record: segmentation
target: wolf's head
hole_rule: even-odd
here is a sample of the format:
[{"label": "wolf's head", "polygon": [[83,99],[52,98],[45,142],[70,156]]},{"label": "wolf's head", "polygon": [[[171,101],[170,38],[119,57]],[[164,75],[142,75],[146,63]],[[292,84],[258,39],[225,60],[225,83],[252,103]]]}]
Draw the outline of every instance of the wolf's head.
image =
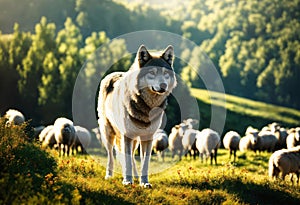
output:
[{"label": "wolf's head", "polygon": [[151,92],[160,95],[165,95],[170,93],[176,85],[176,79],[175,74],[173,69],[174,51],[173,46],[168,46],[163,52],[153,53],[148,52],[148,51],[144,45],[141,45],[137,52],[135,64],[137,64],[139,70],[138,81],[138,89],[147,89]]}]

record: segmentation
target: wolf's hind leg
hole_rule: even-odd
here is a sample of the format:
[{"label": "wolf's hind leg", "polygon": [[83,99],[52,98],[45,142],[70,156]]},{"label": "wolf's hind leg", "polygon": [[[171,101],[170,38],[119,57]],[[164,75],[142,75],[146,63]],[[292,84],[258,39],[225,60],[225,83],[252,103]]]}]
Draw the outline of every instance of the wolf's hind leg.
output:
[{"label": "wolf's hind leg", "polygon": [[106,123],[106,125],[101,125],[100,123],[100,127],[101,133],[102,141],[107,151],[108,157],[107,165],[106,170],[106,174],[105,179],[108,179],[112,177],[113,175],[114,165],[113,146],[114,146],[115,134],[112,128],[109,123]]}]

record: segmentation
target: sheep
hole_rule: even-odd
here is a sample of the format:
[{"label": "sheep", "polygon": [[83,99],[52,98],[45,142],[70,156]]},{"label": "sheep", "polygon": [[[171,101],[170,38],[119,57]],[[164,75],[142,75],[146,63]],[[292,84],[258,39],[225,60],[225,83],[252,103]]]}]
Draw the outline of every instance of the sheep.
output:
[{"label": "sheep", "polygon": [[234,163],[236,159],[236,152],[239,148],[239,143],[241,138],[239,134],[237,132],[233,131],[230,131],[226,133],[223,139],[223,142],[224,148],[229,150],[229,158],[230,160],[233,152],[234,158]]},{"label": "sheep", "polygon": [[275,149],[275,145],[276,145],[278,140],[274,134],[272,132],[268,131],[262,131],[258,133],[257,144],[256,142],[255,152],[256,150],[260,151],[264,151],[273,152]]},{"label": "sheep", "polygon": [[13,125],[20,125],[24,123],[25,122],[25,118],[23,114],[19,111],[14,109],[9,109],[6,113],[4,117],[7,119],[6,125],[8,126]]},{"label": "sheep", "polygon": [[248,150],[252,150],[252,146],[251,139],[252,135],[247,135],[243,137],[241,137],[239,144],[239,150],[242,152],[244,152]]},{"label": "sheep", "polygon": [[164,160],[164,155],[165,151],[168,147],[169,143],[168,142],[168,137],[167,133],[163,130],[162,129],[158,129],[153,136],[153,140],[152,145],[154,150],[157,152],[158,158],[162,159],[163,162]]},{"label": "sheep", "polygon": [[198,120],[190,118],[189,118],[185,120],[183,120],[183,124],[184,122],[187,126],[188,124],[188,127],[189,129],[196,128],[199,122]]},{"label": "sheep", "polygon": [[188,153],[189,153],[191,157],[193,155],[194,160],[198,151],[196,147],[196,136],[199,131],[194,129],[189,128],[187,129],[186,129],[183,135],[182,140],[183,149],[186,157]]},{"label": "sheep", "polygon": [[53,129],[54,126],[53,125],[49,125],[43,129],[39,135],[39,139],[40,143],[44,143],[43,142],[45,139],[49,131]]},{"label": "sheep", "polygon": [[276,129],[274,132],[274,134],[277,139],[276,150],[287,148],[287,145],[286,140],[288,135],[288,131],[284,128],[278,128],[280,129]]},{"label": "sheep", "polygon": [[279,123],[275,122],[272,123],[262,128],[261,132],[270,132],[277,138],[277,142],[275,146],[275,150],[284,149],[282,148],[287,148],[286,141],[286,139],[288,135],[287,130],[285,128],[281,127]]},{"label": "sheep", "polygon": [[[268,173],[270,178],[274,179],[278,178],[280,173],[281,173],[281,179],[284,180],[286,175],[295,173],[297,176],[297,184],[299,183],[300,165],[300,146],[299,146],[289,149],[284,149],[275,151],[271,156],[270,155],[269,162]],[[291,180],[293,184],[293,180],[291,176]]]},{"label": "sheep", "polygon": [[213,158],[215,161],[215,165],[217,165],[217,151],[220,146],[220,135],[215,131],[209,128],[205,128],[207,129],[204,129],[200,132],[197,133],[196,140],[196,146],[199,152],[199,156],[200,156],[202,163],[203,161],[203,155],[207,156],[206,157],[206,161],[209,156],[210,156],[211,160],[211,166],[213,163]]},{"label": "sheep", "polygon": [[184,132],[187,128],[188,126],[184,123],[180,123],[182,124],[176,125],[173,127],[169,136],[168,143],[169,141],[169,148],[172,153],[172,159],[174,159],[175,154],[178,154],[179,156],[179,160],[181,160],[183,149],[182,140]]},{"label": "sheep", "polygon": [[87,154],[86,149],[89,145],[91,141],[91,135],[89,131],[85,128],[80,126],[74,126],[76,133],[75,142],[73,147],[74,149],[72,151],[76,150],[76,153],[80,153],[78,151],[78,147],[82,148],[81,149],[81,153],[83,154]]},{"label": "sheep", "polygon": [[245,136],[246,136],[253,133],[259,132],[260,131],[256,128],[251,127],[253,126],[248,126],[245,132]]},{"label": "sheep", "polygon": [[[55,139],[57,143],[59,154],[60,157],[61,155],[61,150],[63,151],[63,155],[67,154],[69,157],[70,151],[71,149],[74,144],[76,135],[74,126],[72,121],[66,118],[62,117],[58,118],[57,118],[54,123],[54,127]],[[62,146],[63,144],[63,148]]]},{"label": "sheep", "polygon": [[[247,135],[246,134],[247,138],[243,139],[241,143],[241,145],[239,145],[241,151],[250,150],[248,149],[255,151],[253,152],[260,151],[258,152],[265,151],[274,152],[275,146],[278,140],[277,139],[273,134],[272,132],[268,131],[256,131],[256,129],[251,129],[246,131]],[[248,139],[248,143],[247,141]]]},{"label": "sheep", "polygon": [[289,149],[294,147],[300,145],[300,127],[296,127],[298,128],[293,128],[288,131],[289,134],[288,135],[286,139],[287,148]]},{"label": "sheep", "polygon": [[275,131],[276,130],[280,128],[280,126],[277,122],[273,122],[273,123],[267,125],[262,128],[261,131],[270,131],[274,133]]},{"label": "sheep", "polygon": [[46,135],[42,143],[42,147],[44,148],[47,147],[54,148],[52,147],[58,148],[57,145],[56,138],[55,140],[55,135],[54,130],[52,125],[52,129],[49,130]]}]

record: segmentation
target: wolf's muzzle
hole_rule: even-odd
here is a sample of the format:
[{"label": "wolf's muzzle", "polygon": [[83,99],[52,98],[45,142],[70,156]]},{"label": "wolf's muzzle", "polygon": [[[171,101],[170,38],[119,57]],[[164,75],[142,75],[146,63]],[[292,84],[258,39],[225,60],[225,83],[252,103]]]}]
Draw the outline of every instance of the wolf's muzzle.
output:
[{"label": "wolf's muzzle", "polygon": [[153,91],[158,93],[162,93],[166,92],[167,86],[167,84],[166,83],[162,83],[160,84],[158,89],[154,87],[152,87],[152,89]]}]

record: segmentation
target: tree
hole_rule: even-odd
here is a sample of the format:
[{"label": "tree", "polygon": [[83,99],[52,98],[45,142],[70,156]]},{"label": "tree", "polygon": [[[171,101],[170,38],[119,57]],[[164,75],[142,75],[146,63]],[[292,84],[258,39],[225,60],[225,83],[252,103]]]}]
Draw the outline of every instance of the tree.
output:
[{"label": "tree", "polygon": [[43,64],[45,56],[50,52],[56,48],[55,37],[55,24],[51,23],[47,23],[47,20],[44,16],[35,28],[35,34],[31,35],[32,43],[26,55],[22,61],[22,64],[17,68],[20,78],[18,82],[18,86],[20,94],[22,98],[24,105],[28,110],[29,113],[36,113],[36,106],[38,105],[39,93],[38,88],[40,84],[44,69]]}]

